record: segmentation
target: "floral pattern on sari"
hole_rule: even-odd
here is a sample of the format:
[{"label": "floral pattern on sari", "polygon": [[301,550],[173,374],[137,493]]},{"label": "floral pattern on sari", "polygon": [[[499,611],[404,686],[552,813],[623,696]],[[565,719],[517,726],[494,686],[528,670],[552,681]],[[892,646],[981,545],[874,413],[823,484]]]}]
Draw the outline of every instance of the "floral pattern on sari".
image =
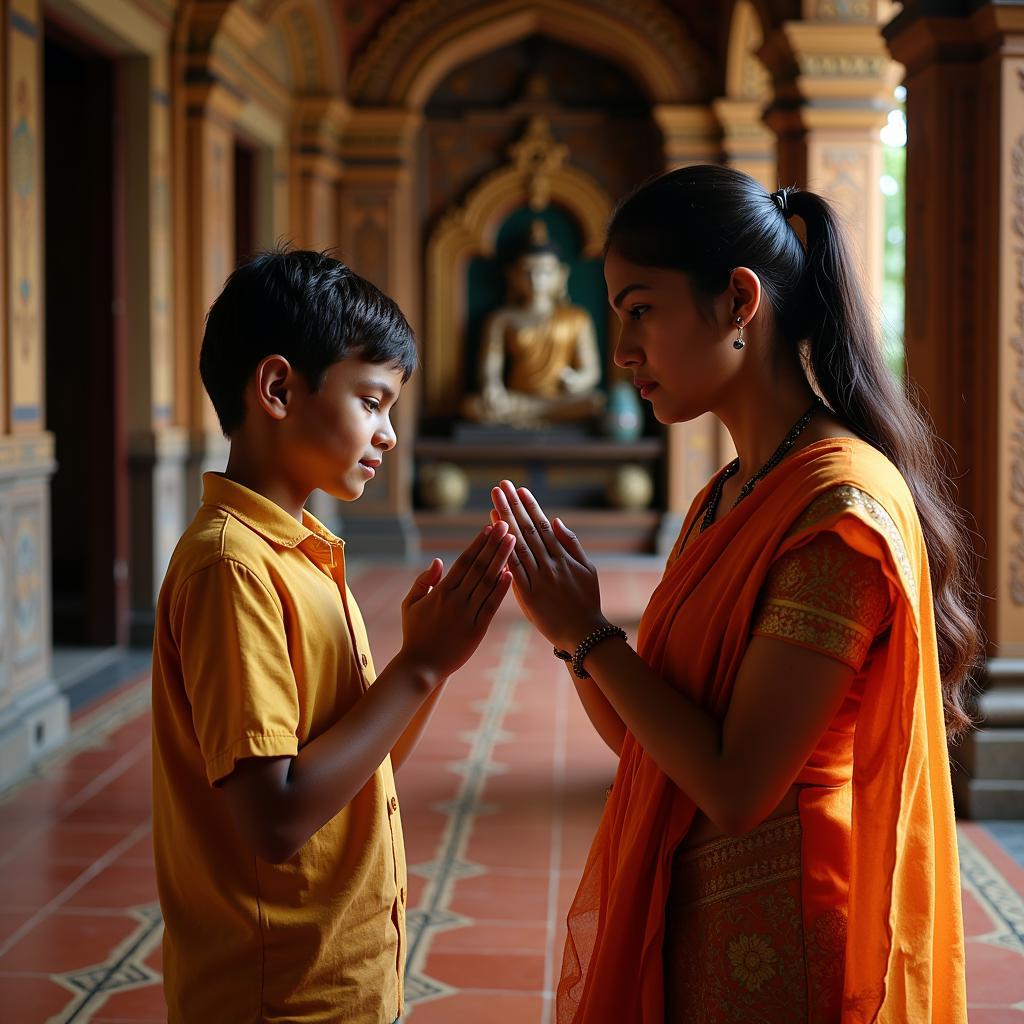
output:
[{"label": "floral pattern on sari", "polygon": [[839,909],[822,916],[805,934],[801,890],[801,826],[797,814],[765,822],[746,836],[714,840],[676,855],[666,919],[665,962],[667,1024],[780,1024],[797,1020],[825,1024],[839,1019],[845,949],[845,916]]},{"label": "floral pattern on sari", "polygon": [[871,646],[889,615],[890,603],[889,586],[879,562],[849,547],[836,533],[822,532],[807,543],[783,554],[769,571],[752,627],[752,635],[771,637],[811,649],[841,661],[858,672],[863,666]]}]

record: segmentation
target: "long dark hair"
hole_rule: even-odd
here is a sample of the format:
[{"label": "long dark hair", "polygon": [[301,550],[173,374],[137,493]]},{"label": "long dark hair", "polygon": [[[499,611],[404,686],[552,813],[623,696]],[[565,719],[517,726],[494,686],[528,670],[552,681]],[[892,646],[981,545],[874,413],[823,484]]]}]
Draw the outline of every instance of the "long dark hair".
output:
[{"label": "long dark hair", "polygon": [[[617,204],[604,243],[632,263],[684,272],[704,302],[724,292],[734,268],[744,265],[758,274],[779,341],[799,351],[811,382],[830,407],[855,433],[881,451],[900,470],[913,495],[928,551],[948,736],[957,737],[973,724],[966,707],[971,675],[983,648],[977,617],[976,559],[963,514],[955,503],[953,487],[938,454],[930,422],[885,363],[874,319],[869,313],[839,219],[827,200],[811,192],[788,188],[772,196],[755,180],[737,170],[716,165],[695,165],[667,172],[645,183]],[[787,218],[798,216],[805,226],[806,245]]]}]

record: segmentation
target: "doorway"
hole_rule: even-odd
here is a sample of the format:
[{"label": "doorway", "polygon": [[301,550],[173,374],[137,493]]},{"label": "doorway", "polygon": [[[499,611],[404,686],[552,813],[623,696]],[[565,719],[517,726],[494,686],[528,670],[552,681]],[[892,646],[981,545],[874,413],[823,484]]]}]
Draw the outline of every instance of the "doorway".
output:
[{"label": "doorway", "polygon": [[124,394],[123,155],[117,65],[110,57],[48,21],[44,50],[46,362],[47,427],[55,436],[57,468],[51,487],[53,644],[92,647],[126,644],[130,609],[128,570],[128,486]]}]

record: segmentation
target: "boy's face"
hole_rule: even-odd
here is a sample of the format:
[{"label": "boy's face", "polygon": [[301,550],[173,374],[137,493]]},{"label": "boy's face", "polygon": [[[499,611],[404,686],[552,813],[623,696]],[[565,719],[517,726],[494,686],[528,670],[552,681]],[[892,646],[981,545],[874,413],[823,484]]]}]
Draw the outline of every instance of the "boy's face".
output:
[{"label": "boy's face", "polygon": [[330,366],[319,389],[313,393],[307,386],[300,387],[287,417],[290,426],[289,455],[293,470],[307,483],[341,500],[354,500],[361,496],[368,481],[372,479],[384,453],[396,445],[396,436],[390,421],[390,413],[403,385],[402,369],[350,356]]}]

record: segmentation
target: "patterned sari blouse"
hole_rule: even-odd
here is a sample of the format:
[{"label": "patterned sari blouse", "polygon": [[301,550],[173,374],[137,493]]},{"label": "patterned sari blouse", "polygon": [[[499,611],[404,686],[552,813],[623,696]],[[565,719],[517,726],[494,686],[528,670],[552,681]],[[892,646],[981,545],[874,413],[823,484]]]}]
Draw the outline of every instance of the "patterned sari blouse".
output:
[{"label": "patterned sari blouse", "polygon": [[819,652],[842,662],[859,673],[863,667],[873,643],[887,626],[891,605],[889,585],[878,562],[853,549],[835,533],[825,532],[814,537],[810,542],[783,555],[772,566],[763,589],[751,631],[754,636],[771,637]]}]

